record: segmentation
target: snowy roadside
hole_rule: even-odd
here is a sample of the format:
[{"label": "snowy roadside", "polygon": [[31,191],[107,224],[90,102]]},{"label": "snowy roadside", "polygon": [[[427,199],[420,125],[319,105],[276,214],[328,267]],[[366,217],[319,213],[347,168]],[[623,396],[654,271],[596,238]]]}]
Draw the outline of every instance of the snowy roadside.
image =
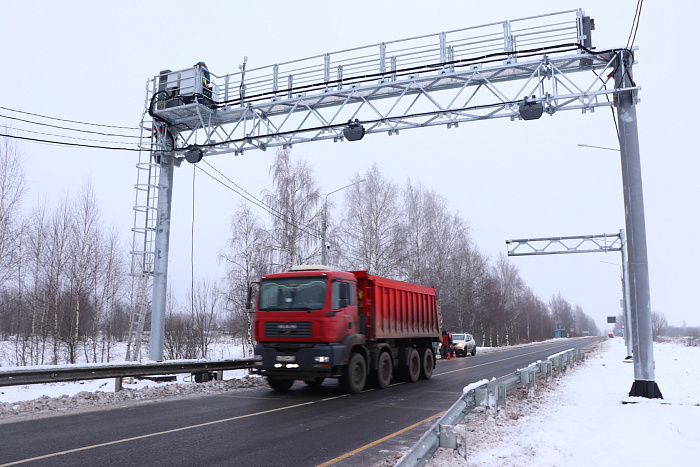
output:
[{"label": "snowy roadside", "polygon": [[[440,449],[427,465],[433,467],[460,466],[576,466],[697,465],[697,442],[700,429],[700,347],[686,347],[678,343],[655,343],[656,380],[664,396],[663,401],[626,397],[634,380],[633,365],[622,360],[626,354],[623,339],[616,338],[604,342],[585,363],[569,370],[564,377],[545,384],[540,383],[533,395],[519,389],[508,395],[507,408],[494,417],[493,413],[473,412],[466,418],[469,461],[465,462],[463,449],[459,451]],[[456,430],[463,436],[466,425],[459,425]]]}]

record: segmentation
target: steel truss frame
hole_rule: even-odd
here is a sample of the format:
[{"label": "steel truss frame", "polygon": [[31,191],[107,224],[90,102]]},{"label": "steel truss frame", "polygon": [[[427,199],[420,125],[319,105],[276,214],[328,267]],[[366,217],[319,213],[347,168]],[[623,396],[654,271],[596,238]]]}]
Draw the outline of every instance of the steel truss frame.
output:
[{"label": "steel truss frame", "polygon": [[[214,85],[223,90],[221,102],[214,105],[201,97],[186,105],[156,105],[152,115],[178,137],[175,143],[176,157],[182,158],[183,151],[196,147],[204,149],[204,156],[227,153],[242,154],[245,150],[287,147],[300,143],[325,140],[344,141],[343,130],[349,121],[360,121],[367,134],[383,133],[396,134],[401,130],[444,125],[450,128],[466,122],[494,118],[520,119],[519,107],[524,101],[541,104],[549,115],[565,110],[593,111],[597,107],[614,105],[610,96],[623,91],[638,91],[638,87],[614,89],[612,74],[600,75],[604,70],[615,67],[617,56],[614,50],[597,53],[589,49],[590,39],[583,25],[587,19],[580,9],[504,22],[333,53],[250,71],[246,81],[244,66],[241,73],[211,78]],[[147,106],[165,79],[173,79],[162,74],[149,80]],[[289,68],[286,88],[280,88],[281,70]],[[494,32],[494,27],[503,28],[501,33]],[[168,100],[162,94],[156,100]]]},{"label": "steel truss frame", "polygon": [[521,256],[584,253],[617,251],[621,251],[623,247],[622,237],[620,233],[612,235],[606,233],[597,235],[572,236],[506,240],[508,251],[508,256]]}]

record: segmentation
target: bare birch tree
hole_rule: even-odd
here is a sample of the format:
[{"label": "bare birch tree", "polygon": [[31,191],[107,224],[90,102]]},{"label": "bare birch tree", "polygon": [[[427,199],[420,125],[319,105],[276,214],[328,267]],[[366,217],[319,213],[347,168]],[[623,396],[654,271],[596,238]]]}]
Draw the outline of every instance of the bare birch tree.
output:
[{"label": "bare birch tree", "polygon": [[339,239],[342,239],[340,251],[351,269],[366,269],[373,273],[381,276],[396,277],[400,272],[401,250],[401,233],[400,191],[396,185],[381,174],[375,163],[364,175],[365,182],[359,183],[361,178],[358,173],[351,181],[354,185],[347,189]]},{"label": "bare birch tree", "polygon": [[312,170],[304,160],[292,162],[290,149],[279,149],[274,162],[269,170],[273,180],[273,190],[264,192],[264,199],[267,205],[271,206],[274,213],[272,217],[272,247],[276,258],[274,263],[278,268],[286,269],[295,264],[305,264],[318,258],[320,254],[320,246],[318,230],[322,213],[318,208],[320,201],[319,187],[312,176]]},{"label": "bare birch tree", "polygon": [[247,310],[248,292],[259,278],[268,272],[271,259],[270,252],[270,237],[258,218],[253,213],[248,206],[243,205],[234,213],[231,224],[231,236],[228,240],[226,250],[219,252],[219,259],[225,263],[226,269],[226,286],[223,293],[227,310],[229,314],[227,326],[231,333],[240,337],[244,355],[252,355],[254,343],[252,333],[252,310]]},{"label": "bare birch tree", "polygon": [[[0,137],[0,287],[15,273],[14,266],[18,259],[17,248],[17,230],[21,224],[20,217],[20,210],[22,198],[26,192],[26,181],[22,163],[20,149],[16,141],[6,137]],[[4,134],[8,134],[9,128],[4,127]]]}]

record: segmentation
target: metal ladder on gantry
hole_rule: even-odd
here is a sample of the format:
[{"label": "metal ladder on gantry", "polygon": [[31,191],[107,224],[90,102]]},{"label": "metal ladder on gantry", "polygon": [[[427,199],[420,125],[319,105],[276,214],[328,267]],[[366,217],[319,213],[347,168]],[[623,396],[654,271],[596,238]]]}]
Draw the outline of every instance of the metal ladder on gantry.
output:
[{"label": "metal ladder on gantry", "polygon": [[[241,155],[249,151],[326,140],[338,143],[380,133],[396,136],[400,131],[437,126],[455,128],[466,122],[499,118],[531,120],[565,110],[592,112],[598,107],[615,106],[624,117],[619,119],[623,167],[626,162],[631,174],[622,173],[626,192],[627,230],[637,245],[628,244],[630,264],[639,259],[639,271],[630,271],[630,278],[647,284],[646,292],[632,299],[632,309],[648,305],[648,276],[641,187],[636,119],[637,88],[632,79],[633,52],[624,48],[593,51],[591,37],[594,22],[579,9],[500,22],[343,50],[247,70],[245,60],[233,74],[217,75],[196,67],[177,71],[164,70],[148,80],[143,127],[151,130],[151,144],[143,144],[138,173],[149,187],[136,192],[147,201],[137,200],[132,275],[153,278],[150,359],[162,360],[169,226],[174,167],[185,161],[196,163],[204,157],[226,153]],[[653,380],[653,357],[643,362],[644,372],[634,379]],[[157,196],[150,183],[158,183]]]}]

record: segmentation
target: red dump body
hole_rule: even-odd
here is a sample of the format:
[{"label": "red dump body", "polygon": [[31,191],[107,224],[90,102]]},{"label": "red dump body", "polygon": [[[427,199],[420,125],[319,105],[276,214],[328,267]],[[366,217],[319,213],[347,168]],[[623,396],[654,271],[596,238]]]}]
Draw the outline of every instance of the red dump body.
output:
[{"label": "red dump body", "polygon": [[440,340],[438,308],[434,288],[373,276],[364,271],[332,271],[322,266],[309,266],[282,273],[266,275],[261,278],[254,322],[255,352],[254,372],[267,377],[272,388],[276,390],[288,390],[296,380],[302,380],[311,385],[320,385],[325,378],[340,378],[341,385],[347,392],[358,393],[364,388],[366,378],[373,377],[381,388],[388,387],[393,378],[404,378],[411,382],[421,378],[430,380],[435,362],[433,344]]},{"label": "red dump body", "polygon": [[358,281],[358,297],[361,304],[361,313],[365,315],[367,339],[372,341],[379,339],[413,337],[426,337],[430,338],[439,336],[439,319],[435,292],[434,288],[389,279],[377,276],[370,275],[365,271],[351,271]]}]

